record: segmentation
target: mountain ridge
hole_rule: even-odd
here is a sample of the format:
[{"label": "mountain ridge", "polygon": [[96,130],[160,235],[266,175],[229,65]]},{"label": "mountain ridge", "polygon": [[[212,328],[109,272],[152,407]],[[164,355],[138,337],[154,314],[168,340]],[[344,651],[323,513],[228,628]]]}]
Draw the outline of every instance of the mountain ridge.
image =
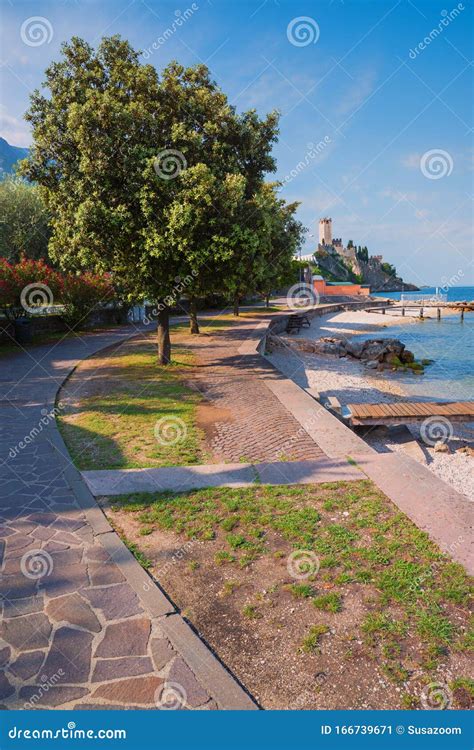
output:
[{"label": "mountain ridge", "polygon": [[0,136],[0,180],[3,175],[15,173],[14,166],[18,161],[27,157],[29,153],[29,149],[21,147],[14,146],[8,143],[6,139]]}]

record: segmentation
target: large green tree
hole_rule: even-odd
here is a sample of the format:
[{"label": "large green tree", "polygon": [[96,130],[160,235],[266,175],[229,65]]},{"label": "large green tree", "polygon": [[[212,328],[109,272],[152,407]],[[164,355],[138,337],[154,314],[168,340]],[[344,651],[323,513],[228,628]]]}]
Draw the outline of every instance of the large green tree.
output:
[{"label": "large green tree", "polygon": [[261,249],[262,259],[256,285],[258,290],[265,298],[268,307],[271,292],[276,289],[297,283],[299,279],[299,265],[294,259],[303,242],[305,231],[304,226],[294,217],[298,207],[298,203],[287,204],[284,200],[277,197],[277,185],[266,185],[262,205],[262,209],[265,225],[264,242]]},{"label": "large green tree", "polygon": [[35,260],[48,258],[48,243],[50,232],[48,212],[37,187],[18,177],[7,174],[0,182],[0,256],[5,258],[12,263],[18,262],[22,256]]},{"label": "large green tree", "polygon": [[62,46],[62,59],[46,69],[46,93],[34,92],[27,118],[32,124],[34,145],[29,158],[23,165],[23,173],[39,184],[52,217],[51,255],[64,267],[110,271],[121,281],[132,298],[147,298],[158,303],[158,360],[165,364],[170,358],[167,300],[175,298],[183,279],[190,280],[187,291],[191,297],[215,289],[224,267],[236,253],[249,228],[238,223],[249,217],[241,206],[252,201],[267,170],[275,169],[271,151],[277,132],[277,116],[273,113],[261,121],[254,112],[237,115],[204,66],[185,68],[172,62],[159,77],[153,66],[140,64],[137,51],[119,37],[104,38],[96,51],[77,37]]}]

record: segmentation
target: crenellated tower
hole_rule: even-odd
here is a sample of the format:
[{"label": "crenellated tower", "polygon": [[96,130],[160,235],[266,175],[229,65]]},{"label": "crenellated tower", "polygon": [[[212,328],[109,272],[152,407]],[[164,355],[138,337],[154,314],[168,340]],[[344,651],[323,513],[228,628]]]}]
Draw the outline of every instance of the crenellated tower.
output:
[{"label": "crenellated tower", "polygon": [[332,218],[323,218],[319,220],[319,245],[332,245],[333,241],[332,236]]}]

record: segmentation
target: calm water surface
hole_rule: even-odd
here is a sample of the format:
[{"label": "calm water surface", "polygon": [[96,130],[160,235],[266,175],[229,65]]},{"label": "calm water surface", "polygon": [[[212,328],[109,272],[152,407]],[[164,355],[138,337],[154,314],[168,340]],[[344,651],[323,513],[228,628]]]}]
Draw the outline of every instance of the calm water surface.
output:
[{"label": "calm water surface", "polygon": [[[440,323],[435,319],[418,320],[412,324],[393,325],[384,330],[384,335],[400,339],[415,355],[417,359],[429,358],[434,360],[433,364],[427,367],[423,376],[400,374],[397,378],[410,395],[453,400],[474,400],[474,312],[465,313],[464,323],[460,323],[460,314],[443,315]],[[448,290],[448,301],[474,300],[474,287],[456,287]],[[399,299],[401,293],[379,295]],[[420,290],[425,294],[435,293],[435,288]],[[364,338],[371,338],[372,333]]]}]

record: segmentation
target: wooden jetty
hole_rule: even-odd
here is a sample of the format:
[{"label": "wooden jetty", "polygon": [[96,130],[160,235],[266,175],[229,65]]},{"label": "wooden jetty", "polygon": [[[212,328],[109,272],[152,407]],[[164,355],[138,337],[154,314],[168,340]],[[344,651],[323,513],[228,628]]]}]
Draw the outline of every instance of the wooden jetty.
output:
[{"label": "wooden jetty", "polygon": [[473,311],[473,307],[457,305],[451,305],[425,304],[416,304],[408,305],[404,304],[403,306],[391,304],[392,305],[365,308],[366,312],[383,314],[384,316],[388,310],[390,315],[396,315],[405,316],[406,311],[415,310],[420,318],[424,319],[424,309],[429,308],[435,308],[437,311],[437,320],[441,320],[441,310],[447,310],[449,314],[453,312],[460,312],[460,320],[464,321],[464,311]]},{"label": "wooden jetty", "polygon": [[467,422],[474,421],[474,400],[464,402],[404,402],[369,404],[347,404],[343,411],[343,415],[353,426],[362,425],[388,425],[416,423],[431,418],[442,417],[451,422]]}]

